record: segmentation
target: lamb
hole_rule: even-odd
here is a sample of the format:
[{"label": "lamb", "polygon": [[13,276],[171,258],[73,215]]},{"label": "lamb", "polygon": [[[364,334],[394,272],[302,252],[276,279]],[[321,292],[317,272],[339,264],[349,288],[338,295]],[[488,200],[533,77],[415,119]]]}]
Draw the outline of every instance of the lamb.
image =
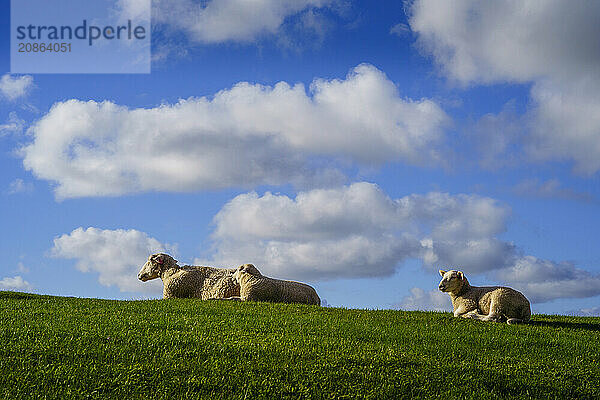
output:
[{"label": "lamb", "polygon": [[168,254],[160,253],[150,255],[147,261],[138,273],[138,278],[143,282],[160,277],[163,282],[163,298],[201,298],[202,300],[213,299],[221,299],[234,296],[239,296],[240,290],[239,284],[234,280],[233,275],[236,269],[225,269],[202,266],[179,266],[176,260]]},{"label": "lamb", "polygon": [[235,299],[246,301],[259,301],[270,302],[293,303],[300,303],[316,305],[320,305],[320,299],[313,287],[303,283],[276,279],[263,276],[253,264],[244,264],[237,268],[233,276],[240,286],[240,297]]},{"label": "lamb", "polygon": [[471,286],[462,271],[451,270],[447,271],[439,270],[442,279],[438,286],[440,291],[449,293],[452,300],[455,317],[471,318],[486,321],[506,322],[509,324],[524,323],[530,320],[531,313],[529,300],[521,293],[511,288],[498,286],[488,287],[479,287]]}]

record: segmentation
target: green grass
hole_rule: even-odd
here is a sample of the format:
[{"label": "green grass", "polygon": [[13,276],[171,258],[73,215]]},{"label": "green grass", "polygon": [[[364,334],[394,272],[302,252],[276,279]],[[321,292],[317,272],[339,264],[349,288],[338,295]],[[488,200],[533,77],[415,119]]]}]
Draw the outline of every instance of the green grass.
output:
[{"label": "green grass", "polygon": [[156,398],[188,399],[201,398],[229,399],[286,398],[403,398],[426,397],[463,398],[600,398],[600,319],[536,315],[532,324],[518,326],[457,319],[446,313],[332,309],[313,306],[191,300],[120,301],[42,296],[0,291],[0,398],[21,399],[118,398],[122,400]]}]

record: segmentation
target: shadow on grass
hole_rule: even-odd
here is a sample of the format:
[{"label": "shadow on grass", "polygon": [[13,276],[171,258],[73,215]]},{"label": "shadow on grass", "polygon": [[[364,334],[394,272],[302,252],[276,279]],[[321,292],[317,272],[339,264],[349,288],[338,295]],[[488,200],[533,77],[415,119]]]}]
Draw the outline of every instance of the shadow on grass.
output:
[{"label": "shadow on grass", "polygon": [[562,328],[582,330],[595,331],[600,331],[600,323],[596,323],[576,322],[549,321],[541,321],[531,320],[527,325],[536,326]]}]

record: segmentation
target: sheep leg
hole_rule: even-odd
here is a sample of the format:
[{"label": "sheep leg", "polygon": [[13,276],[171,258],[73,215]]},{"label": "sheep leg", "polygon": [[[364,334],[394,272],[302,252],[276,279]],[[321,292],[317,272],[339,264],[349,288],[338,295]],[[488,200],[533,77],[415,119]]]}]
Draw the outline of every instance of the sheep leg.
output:
[{"label": "sheep leg", "polygon": [[484,321],[490,321],[499,322],[502,320],[502,316],[498,314],[494,313],[490,313],[489,315],[479,314],[478,310],[474,310],[467,313],[462,314],[461,317],[466,318],[479,320]]},{"label": "sheep leg", "polygon": [[222,298],[219,300],[239,301],[242,301],[242,298],[238,296],[232,296],[234,297]]},{"label": "sheep leg", "polygon": [[486,316],[482,314],[479,314],[477,310],[475,310],[459,315],[463,318],[472,319],[483,320]]},{"label": "sheep leg", "polygon": [[456,317],[471,318],[468,316],[464,316],[466,315],[477,311],[470,311],[465,308],[466,307],[461,306],[455,310],[453,314],[455,318]]}]

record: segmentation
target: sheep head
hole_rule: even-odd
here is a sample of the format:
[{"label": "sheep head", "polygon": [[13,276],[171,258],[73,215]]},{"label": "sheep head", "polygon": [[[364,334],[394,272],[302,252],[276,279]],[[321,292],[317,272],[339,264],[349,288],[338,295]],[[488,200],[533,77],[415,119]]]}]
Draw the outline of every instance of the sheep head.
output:
[{"label": "sheep head", "polygon": [[170,255],[162,253],[157,253],[149,256],[147,261],[142,267],[138,274],[138,279],[144,282],[153,279],[158,278],[163,271],[168,268],[176,264],[177,260],[173,259]]},{"label": "sheep head", "polygon": [[241,278],[242,274],[248,274],[259,277],[263,275],[258,271],[258,269],[252,264],[246,264],[239,266],[236,270],[233,276],[235,280],[239,283]]},{"label": "sheep head", "polygon": [[452,270],[447,271],[439,270],[439,274],[443,277],[438,286],[439,290],[443,292],[447,292],[456,293],[460,291],[464,284],[467,280],[462,271]]}]

